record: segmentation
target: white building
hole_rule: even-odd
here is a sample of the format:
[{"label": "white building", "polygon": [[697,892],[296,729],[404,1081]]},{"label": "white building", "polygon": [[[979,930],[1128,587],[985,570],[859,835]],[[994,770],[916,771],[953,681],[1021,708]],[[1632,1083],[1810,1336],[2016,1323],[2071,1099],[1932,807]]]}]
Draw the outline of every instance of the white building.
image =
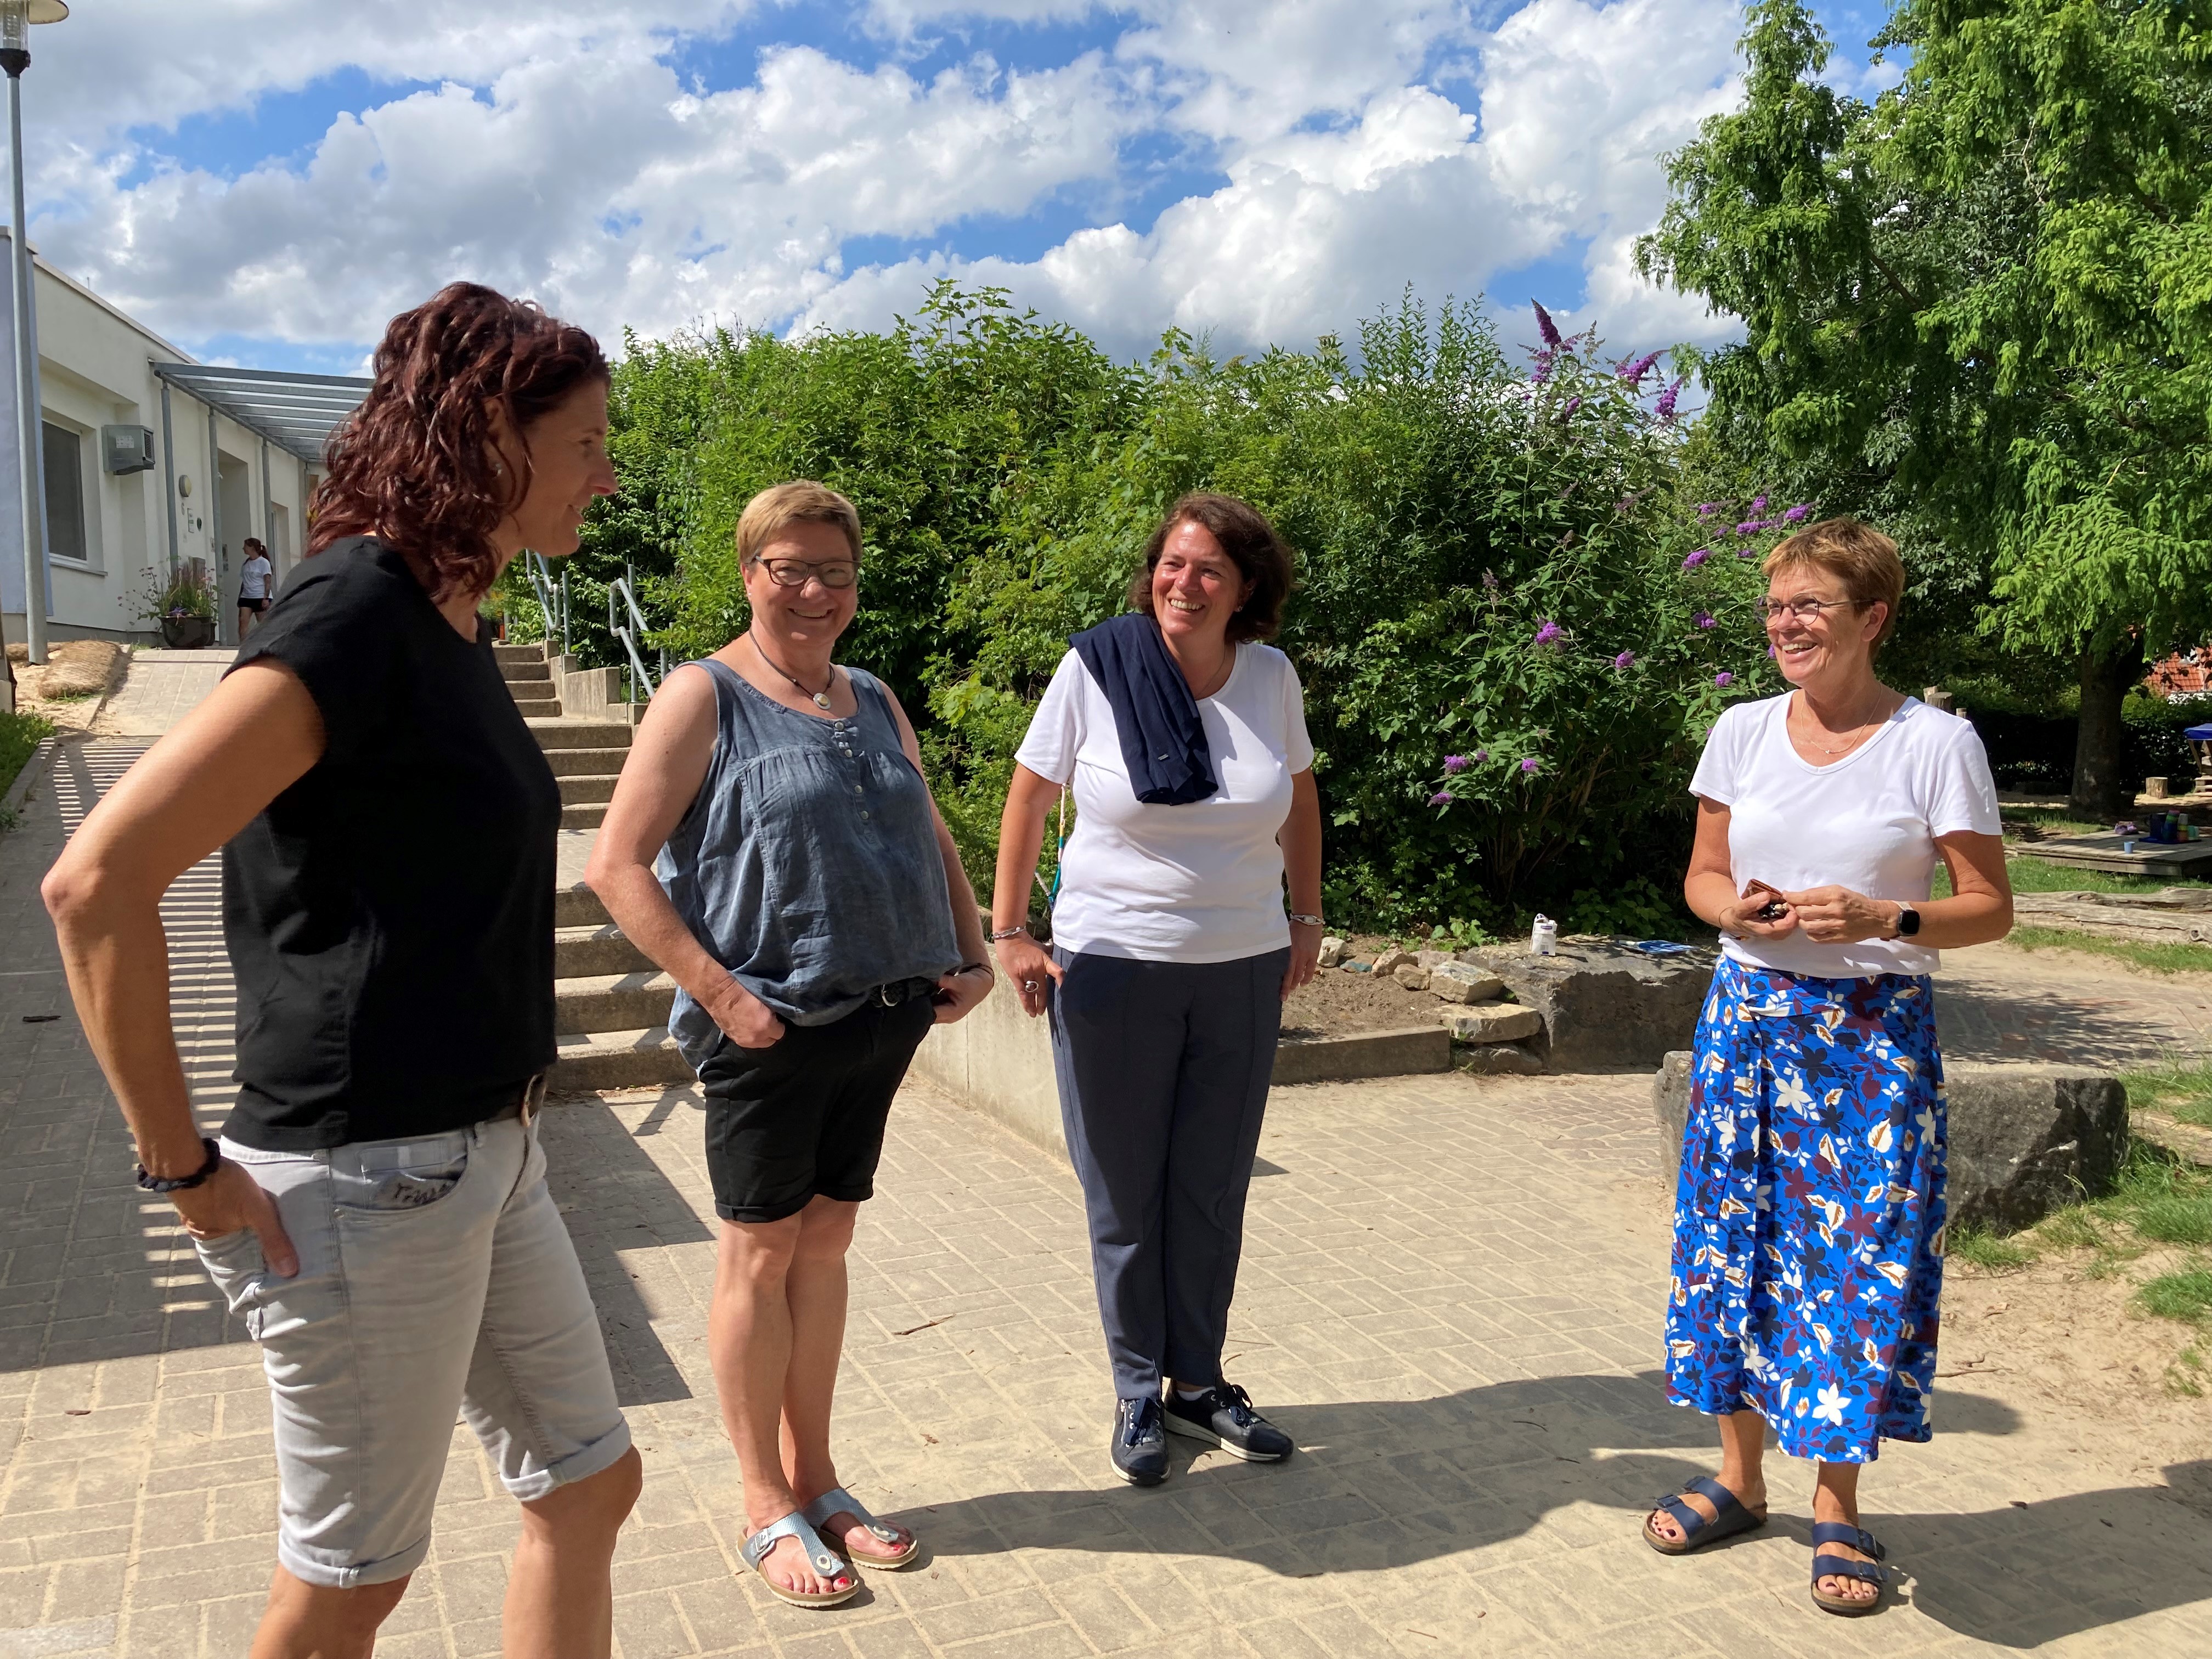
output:
[{"label": "white building", "polygon": [[[157,639],[157,623],[140,615],[149,586],[192,560],[202,561],[215,585],[220,641],[234,643],[241,544],[250,535],[265,543],[280,578],[297,562],[307,503],[328,432],[368,390],[367,380],[216,368],[196,361],[34,253],[34,308],[45,502],[47,635],[50,641],[89,637],[147,641]],[[21,542],[14,408],[15,344],[11,311],[5,302],[7,231],[0,227],[0,628],[10,643],[25,640],[26,565]]]}]

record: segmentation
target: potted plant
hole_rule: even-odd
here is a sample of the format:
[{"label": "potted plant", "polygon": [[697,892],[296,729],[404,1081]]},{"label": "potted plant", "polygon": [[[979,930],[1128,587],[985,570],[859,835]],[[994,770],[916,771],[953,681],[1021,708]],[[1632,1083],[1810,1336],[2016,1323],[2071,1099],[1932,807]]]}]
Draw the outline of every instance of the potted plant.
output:
[{"label": "potted plant", "polygon": [[216,636],[216,597],[211,585],[197,568],[189,565],[167,573],[157,568],[148,568],[135,617],[157,623],[165,645],[173,649],[199,649],[213,643]]}]

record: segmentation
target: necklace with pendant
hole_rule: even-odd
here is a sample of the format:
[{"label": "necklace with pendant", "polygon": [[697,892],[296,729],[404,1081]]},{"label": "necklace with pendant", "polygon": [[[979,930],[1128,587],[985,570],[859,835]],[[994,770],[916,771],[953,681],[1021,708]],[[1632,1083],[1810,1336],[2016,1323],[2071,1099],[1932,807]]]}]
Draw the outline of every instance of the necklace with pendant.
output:
[{"label": "necklace with pendant", "polygon": [[748,632],[747,639],[764,664],[785,678],[823,711],[829,712],[831,708],[831,692],[836,684],[836,672],[833,665],[830,672],[830,685],[821,691],[813,691],[768,656],[755,637]]}]

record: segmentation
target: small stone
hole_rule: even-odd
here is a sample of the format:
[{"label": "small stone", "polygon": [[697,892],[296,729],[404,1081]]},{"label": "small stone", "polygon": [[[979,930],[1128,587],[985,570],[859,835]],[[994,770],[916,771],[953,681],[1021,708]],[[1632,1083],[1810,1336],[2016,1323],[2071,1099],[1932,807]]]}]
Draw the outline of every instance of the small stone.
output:
[{"label": "small stone", "polygon": [[1343,962],[1347,945],[1344,939],[1332,936],[1324,938],[1321,944],[1317,965],[1326,968],[1337,967]]},{"label": "small stone", "polygon": [[1428,969],[1415,963],[1402,963],[1394,970],[1392,976],[1401,987],[1409,991],[1422,991],[1429,988],[1430,973]]},{"label": "small stone", "polygon": [[1516,1042],[1538,1035],[1542,1030],[1541,1018],[1534,1010],[1501,1002],[1488,1002],[1444,1012],[1442,1017],[1456,1042],[1485,1044]]},{"label": "small stone", "polygon": [[1430,969],[1428,989],[1446,1002],[1460,1004],[1483,1002],[1502,998],[1505,988],[1503,981],[1495,975],[1455,961],[1449,961]]},{"label": "small stone", "polygon": [[1343,970],[1352,973],[1364,975],[1373,972],[1373,963],[1368,961],[1358,959],[1352,959],[1341,963]]},{"label": "small stone", "polygon": [[1373,963],[1374,971],[1379,974],[1392,974],[1399,966],[1417,963],[1413,953],[1393,947],[1387,948],[1379,953]]},{"label": "small stone", "polygon": [[1512,1043],[1493,1043],[1474,1048],[1455,1058],[1456,1069],[1479,1075],[1534,1075],[1543,1073],[1544,1064],[1527,1049]]},{"label": "small stone", "polygon": [[1449,951],[1425,948],[1415,954],[1418,965],[1426,969],[1432,969],[1455,960],[1454,954]]}]

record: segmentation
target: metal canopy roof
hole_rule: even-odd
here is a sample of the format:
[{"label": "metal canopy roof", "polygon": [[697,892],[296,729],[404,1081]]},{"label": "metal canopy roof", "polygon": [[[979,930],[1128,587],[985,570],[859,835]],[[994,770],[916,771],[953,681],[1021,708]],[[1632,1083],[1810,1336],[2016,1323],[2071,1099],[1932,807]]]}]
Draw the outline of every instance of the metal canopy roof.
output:
[{"label": "metal canopy roof", "polygon": [[361,402],[374,383],[368,379],[157,362],[151,366],[157,375],[310,465],[321,465],[329,435]]}]

